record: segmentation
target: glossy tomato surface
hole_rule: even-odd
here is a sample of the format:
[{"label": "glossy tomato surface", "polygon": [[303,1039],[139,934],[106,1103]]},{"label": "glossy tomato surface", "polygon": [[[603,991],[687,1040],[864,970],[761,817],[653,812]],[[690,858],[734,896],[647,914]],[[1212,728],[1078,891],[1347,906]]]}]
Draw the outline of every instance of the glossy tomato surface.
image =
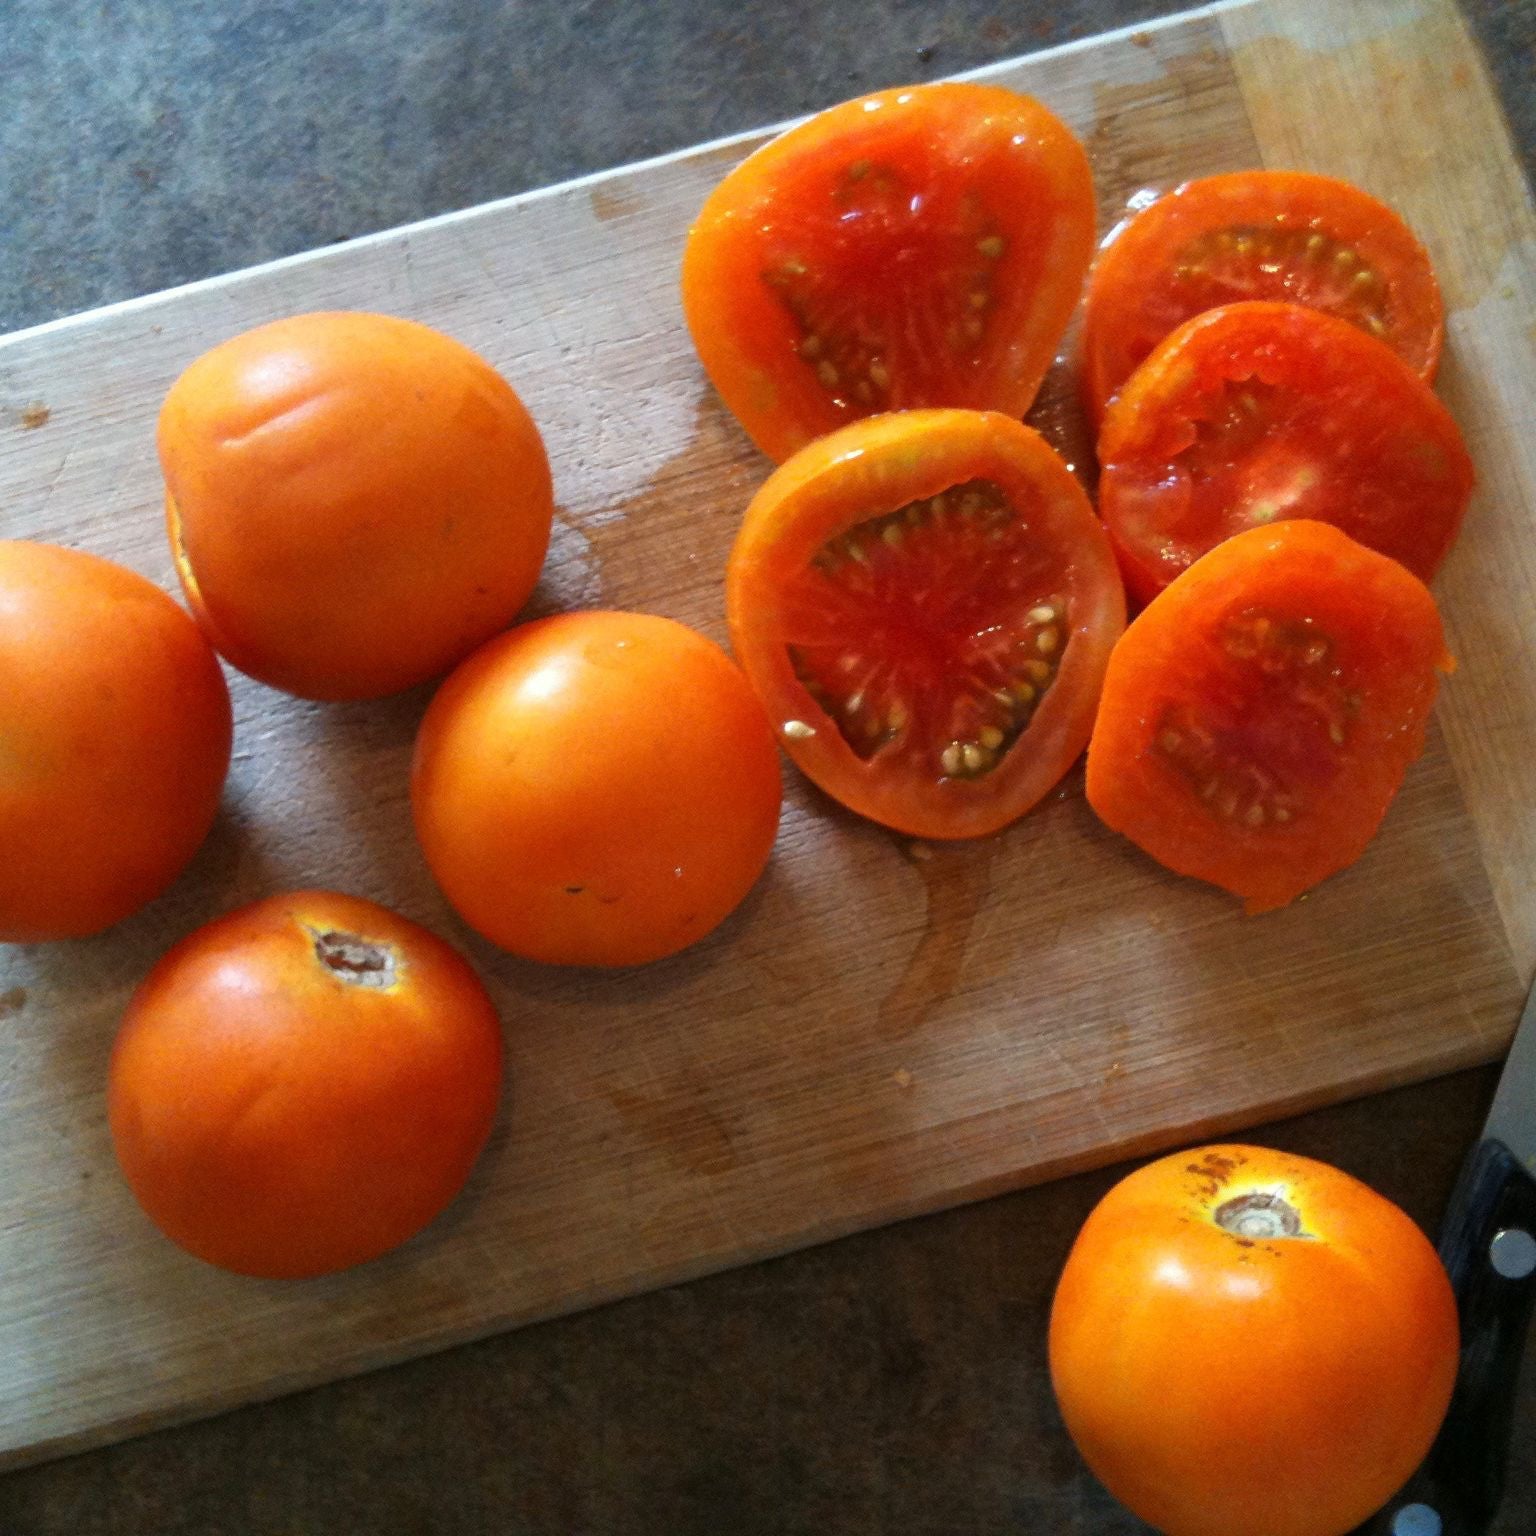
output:
[{"label": "glossy tomato surface", "polygon": [[1445,1414],[1458,1364],[1458,1320],[1451,1286],[1428,1239],[1401,1209],[1342,1171],[1298,1156],[1238,1144],[1179,1153],[1140,1168],[1114,1187],[1090,1215],[1073,1246],[1055,1295],[1048,1336],[1052,1380],[1066,1426],[1091,1469],[1114,1495],[1165,1536],[1342,1536],[1391,1498],[1423,1459]]},{"label": "glossy tomato surface", "polygon": [[463,1186],[490,1133],[500,1098],[503,1042],[493,1004],[468,962],[433,933],[373,903],[330,892],[312,890],[274,896],[216,919],[168,951],[131,999],[111,1056],[108,1100],[111,1131],[120,1168],[139,1203],[166,1236],[204,1261],[239,1273],[272,1278],[312,1277],[369,1260],[402,1243],[438,1215]]},{"label": "glossy tomato surface", "polygon": [[1427,382],[1433,379],[1443,340],[1443,304],[1430,259],[1419,241],[1392,209],[1348,182],[1304,172],[1250,170],[1192,180],[1138,210],[1112,233],[1094,262],[1087,293],[1083,338],[1084,387],[1091,407],[1099,412],[1162,338],[1197,313],[1226,304],[1251,300],[1299,303],[1331,313],[1387,345]]},{"label": "glossy tomato surface", "polygon": [[1474,482],[1474,470],[1456,422],[1430,389],[1385,346],[1340,320],[1297,305],[1247,303],[1204,312],[1165,339],[1126,385],[1106,415],[1099,441],[1099,506],[1132,595],[1144,601],[1226,536],[1289,517],[1327,521],[1429,581],[1459,533]]},{"label": "glossy tomato surface", "polygon": [[1421,754],[1440,673],[1451,669],[1436,603],[1426,587],[1400,565],[1359,545],[1326,523],[1297,520],[1243,533],[1218,546],[1152,601],[1128,628],[1110,661],[1087,763],[1087,797],[1100,818],[1171,869],[1214,883],[1243,898],[1250,913],[1279,907],[1358,858],[1374,836],[1411,763]]},{"label": "glossy tomato surface", "polygon": [[274,687],[317,700],[389,695],[440,674],[513,618],[534,588],[547,546],[552,516],[552,481],[540,434],[512,387],[478,355],[436,330],[395,317],[349,312],[306,314],[274,322],[227,340],[192,363],[173,385],[161,411],[158,437],[171,542],[189,604],[214,645],[235,667]]},{"label": "glossy tomato surface", "polygon": [[128,569],[83,552],[30,541],[0,541],[0,876],[0,943],[87,936],[122,920],[170,885],[203,842],[217,810],[231,754],[232,720],[229,694],[217,658],[187,613],[150,581]]},{"label": "glossy tomato surface", "polygon": [[768,721],[739,669],[713,641],[680,623],[650,614],[592,611],[568,613],[522,625],[483,646],[448,678],[432,701],[419,731],[413,764],[412,797],[416,828],[428,866],[456,910],[481,934],[514,953],[537,961],[612,967],[645,963],[677,952],[711,932],[745,897],[766,865],[776,836],[781,804],[780,764]]},{"label": "glossy tomato surface", "polygon": [[809,446],[771,475],[747,511],[727,569],[727,606],[733,646],[796,764],[827,793],[862,815],[917,836],[958,839],[993,832],[1029,810],[1060,780],[1087,743],[1109,653],[1124,624],[1124,596],[1107,539],[1073,473],[1030,427],[995,413],[938,410],[893,413],[859,422]]},{"label": "glossy tomato surface", "polygon": [[824,111],[762,147],[728,175],[708,199],[689,235],[681,276],[685,315],[704,366],[726,403],[761,450],[778,460],[849,421],[884,410],[956,405],[1022,416],[1029,407],[1076,305],[1092,250],[1095,208],[1088,158],[1067,128],[1037,101],[997,86],[946,82],[881,92]]}]

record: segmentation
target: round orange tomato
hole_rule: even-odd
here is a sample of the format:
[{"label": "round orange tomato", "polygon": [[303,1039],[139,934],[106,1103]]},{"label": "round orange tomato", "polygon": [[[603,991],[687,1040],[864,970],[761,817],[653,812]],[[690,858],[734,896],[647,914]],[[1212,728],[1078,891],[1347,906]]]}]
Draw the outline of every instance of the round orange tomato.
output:
[{"label": "round orange tomato", "polygon": [[956,406],[1023,416],[1036,394],[1077,302],[1092,252],[1095,206],[1088,156],[1069,130],[1040,102],[997,85],[947,81],[884,91],[822,111],[759,149],[729,174],[707,200],[688,236],[681,275],[684,313],[705,370],[730,409],[763,452],[782,460],[818,436],[872,413],[924,406]]},{"label": "round orange tomato", "polygon": [[933,410],[894,412],[852,424],[804,448],[770,477],[747,509],[727,570],[727,607],[733,646],[796,764],[827,793],[858,813],[915,836],[952,839],[987,835],[1024,814],[1061,780],[1088,742],[1110,654],[1125,625],[1125,598],[1108,540],[1075,476],[1035,431],[998,413]]},{"label": "round orange tomato", "polygon": [[1132,1173],[1105,1196],[1081,1230],[1057,1289],[1050,1324],[1051,1377],[1066,1425],[1091,1469],[1123,1504],[1168,1536],[1342,1536],[1392,1497],[1427,1453],[1448,1406],[1460,1351],[1455,1297],[1435,1251],[1411,1219],[1392,1203],[1338,1169],[1298,1156],[1247,1146],[1216,1146],[1163,1158]]},{"label": "round orange tomato", "polygon": [[310,1277],[362,1263],[400,1244],[438,1215],[460,1190],[488,1137],[500,1101],[502,1038],[492,1002],[468,962],[433,933],[371,902],[314,889],[271,897],[210,922],[167,952],[134,994],[113,1049],[109,1073],[109,1119],[117,1158],[134,1196],[165,1235],[201,1259],[239,1273],[272,1278]]},{"label": "round orange tomato", "polygon": [[159,441],[171,542],[188,602],[214,645],[237,668],[274,687],[314,699],[366,698],[392,693],[439,675],[512,619],[534,587],[547,548],[553,509],[550,471],[539,432],[515,392],[485,361],[456,341],[410,320],[363,313],[317,313],[285,319],[236,336],[194,361],[172,386],[160,414]]},{"label": "round orange tomato", "polygon": [[452,904],[485,937],[518,955],[545,962],[613,966],[644,963],[676,952],[710,932],[741,902],[767,863],[781,809],[781,782],[774,736],[743,675],[717,645],[684,625],[654,615],[577,611],[529,623],[494,639],[459,667],[441,687],[423,719],[415,750],[412,791],[416,828],[429,867]]},{"label": "round orange tomato", "polygon": [[90,935],[130,915],[169,885],[197,851],[214,820],[230,759],[232,727],[230,697],[217,659],[191,619],[173,600],[142,576],[93,555],[40,543],[0,540],[0,843],[0,942],[24,942]]}]

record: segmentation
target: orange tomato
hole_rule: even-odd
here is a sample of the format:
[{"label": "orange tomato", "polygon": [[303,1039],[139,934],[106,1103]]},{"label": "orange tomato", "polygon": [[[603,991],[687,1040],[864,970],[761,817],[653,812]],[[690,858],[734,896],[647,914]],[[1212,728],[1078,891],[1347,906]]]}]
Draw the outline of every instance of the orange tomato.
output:
[{"label": "orange tomato", "polygon": [[1008,416],[959,410],[895,411],[850,425],[804,448],[767,480],[746,511],[727,569],[727,609],[734,649],[801,771],[851,810],[921,838],[964,838],[992,833],[1028,811],[1060,781],[1088,742],[1110,654],[1125,625],[1124,595],[1108,539],[1077,479],[1037,433]]},{"label": "orange tomato", "polygon": [[1375,836],[1411,764],[1421,755],[1441,672],[1453,669],[1435,600],[1424,584],[1398,563],[1365,547],[1327,523],[1299,518],[1241,532],[1218,545],[1163,590],[1131,624],[1111,655],[1087,758],[1086,793],[1097,816],[1173,871],[1215,883],[1243,899],[1250,914],[1278,908],[1359,858]]},{"label": "orange tomato", "polygon": [[90,935],[130,915],[169,885],[199,848],[215,817],[231,756],[231,701],[218,660],[188,615],[158,587],[130,570],[83,552],[27,541],[0,541],[0,918],[0,942],[24,942]]},{"label": "orange tomato", "polygon": [[1032,402],[1078,299],[1092,253],[1095,207],[1088,156],[1066,126],[1038,101],[996,85],[947,81],[884,91],[824,110],[763,146],[729,174],[707,200],[688,236],[681,275],[684,313],[704,367],[727,405],[762,451],[781,461],[816,437],[876,412],[927,406],[968,407],[1022,416]]},{"label": "orange tomato", "polygon": [[1052,1308],[1049,1345],[1053,1385],[1068,1429],[1091,1469],[1117,1498],[1167,1536],[1342,1536],[1383,1504],[1408,1478],[1432,1444],[1450,1399],[1459,1353],[1457,1304],[1435,1250],[1409,1217],[1389,1201],[1334,1167],[1301,1157],[1249,1146],[1217,1146],[1173,1155],[1141,1168],[1115,1186],[1090,1215],[1069,1256]]},{"label": "orange tomato", "polygon": [[487,1139],[498,1107],[502,1070],[502,1038],[492,1002],[468,962],[433,933],[371,902],[313,889],[271,897],[212,921],[183,940],[161,959],[133,996],[111,1054],[108,1100],[111,1132],[121,1171],[145,1212],[168,1237],[203,1260],[235,1272],[271,1278],[308,1277],[362,1263],[400,1244],[438,1215],[460,1190]]},{"label": "orange tomato", "polygon": [[318,313],[285,319],[236,336],[198,359],[174,382],[161,411],[158,436],[172,546],[189,604],[214,645],[235,667],[277,688],[315,699],[366,698],[392,693],[439,675],[512,619],[533,590],[546,552],[553,510],[550,471],[538,430],[510,385],[474,352],[436,331],[404,319],[360,313]]},{"label": "orange tomato", "polygon": [[498,945],[527,958],[556,963],[619,966],[644,963],[673,953],[705,936],[739,904],[764,868],[775,838],[782,801],[778,756],[769,723],[740,671],[714,642],[673,620],[634,613],[576,611],[518,627],[488,643],[448,678],[427,710],[416,745],[411,786],[416,828],[427,863],[450,901],[470,925]]}]

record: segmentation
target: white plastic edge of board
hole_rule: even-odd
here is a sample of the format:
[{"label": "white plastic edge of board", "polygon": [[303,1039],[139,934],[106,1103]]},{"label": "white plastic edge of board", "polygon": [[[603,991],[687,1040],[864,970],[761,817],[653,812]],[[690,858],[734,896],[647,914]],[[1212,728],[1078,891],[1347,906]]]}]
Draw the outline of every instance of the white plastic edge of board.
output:
[{"label": "white plastic edge of board", "polygon": [[[45,321],[0,337],[0,350],[55,332],[157,306],[170,299],[370,247],[585,188],[614,178],[648,172],[703,154],[713,153],[779,134],[814,114],[804,115],[673,150],[654,157],[610,167],[558,182],[315,248]],[[1194,21],[1259,5],[1273,5],[1275,0],[1215,0],[1209,3],[1060,44],[1051,48],[990,63],[946,78],[980,82],[1009,72],[1025,61],[1036,63],[1067,56],[1132,36],[1152,35]],[[1314,5],[1317,0],[1292,0],[1299,5]]]}]

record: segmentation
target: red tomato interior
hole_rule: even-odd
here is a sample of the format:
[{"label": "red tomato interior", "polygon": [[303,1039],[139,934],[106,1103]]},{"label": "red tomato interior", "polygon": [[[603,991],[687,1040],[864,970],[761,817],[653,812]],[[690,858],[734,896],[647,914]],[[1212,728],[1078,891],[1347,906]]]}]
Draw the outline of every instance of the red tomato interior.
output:
[{"label": "red tomato interior", "polygon": [[1333,178],[1291,171],[1245,171],[1192,180],[1142,209],[1116,231],[1101,250],[1090,278],[1084,325],[1084,385],[1091,407],[1098,413],[1160,341],[1188,319],[1207,309],[1248,300],[1297,303],[1329,313],[1388,345],[1426,381],[1433,379],[1443,336],[1443,306],[1428,254],[1393,210],[1354,186]]},{"label": "red tomato interior", "polygon": [[1344,322],[1298,306],[1243,303],[1204,313],[1171,335],[1143,365],[1107,413],[1101,440],[1100,506],[1134,594],[1146,599],[1218,542],[1242,530],[1292,517],[1327,521],[1429,580],[1457,534],[1472,485],[1472,469],[1456,426],[1430,390],[1387,349]]},{"label": "red tomato interior", "polygon": [[974,778],[993,770],[1022,733],[1056,676],[1059,654],[1072,617],[1061,583],[1060,558],[1028,537],[1028,522],[997,483],[974,480],[854,526],[826,543],[809,567],[786,579],[782,597],[786,641],[796,673],[857,756],[898,758],[915,771],[955,778]]}]

